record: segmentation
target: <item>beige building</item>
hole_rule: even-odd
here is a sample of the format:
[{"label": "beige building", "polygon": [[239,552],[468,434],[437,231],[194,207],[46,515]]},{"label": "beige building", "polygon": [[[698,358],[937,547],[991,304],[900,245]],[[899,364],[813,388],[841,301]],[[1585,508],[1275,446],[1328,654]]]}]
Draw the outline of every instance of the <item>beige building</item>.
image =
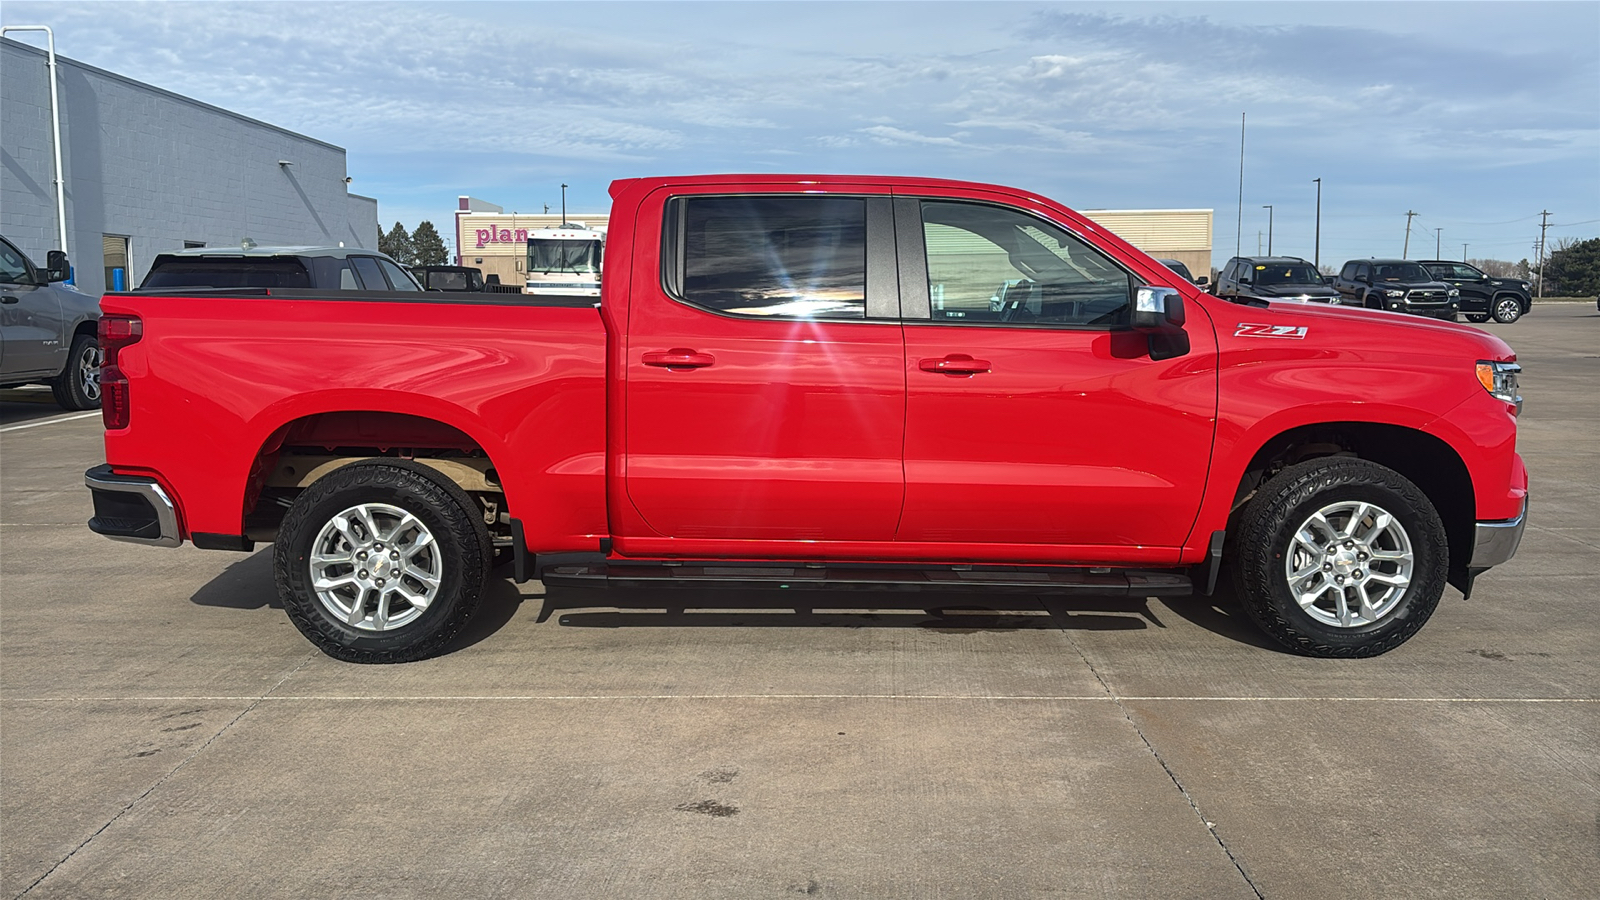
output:
[{"label": "beige building", "polygon": [[[527,236],[530,231],[558,226],[562,221],[560,213],[505,213],[501,206],[466,196],[460,196],[456,216],[457,264],[480,268],[486,277],[495,273],[503,284],[524,284],[525,278]],[[1196,277],[1212,275],[1213,209],[1147,209],[1143,210],[1082,210],[1078,211],[1152,257],[1182,261]],[[602,230],[608,224],[609,214],[568,213],[567,221]]]},{"label": "beige building", "polygon": [[1124,240],[1153,257],[1180,261],[1197,277],[1211,277],[1212,265],[1213,209],[1154,209],[1150,210],[1078,210],[1081,214],[1106,228]]},{"label": "beige building", "polygon": [[[505,213],[502,207],[469,196],[460,196],[458,200],[455,230],[456,264],[479,268],[487,279],[491,274],[497,275],[501,284],[524,284],[527,252],[526,242],[530,231],[558,227],[562,221],[560,213]],[[604,229],[609,219],[609,214],[591,214],[569,213],[566,220],[571,224],[581,224],[592,229]]]}]

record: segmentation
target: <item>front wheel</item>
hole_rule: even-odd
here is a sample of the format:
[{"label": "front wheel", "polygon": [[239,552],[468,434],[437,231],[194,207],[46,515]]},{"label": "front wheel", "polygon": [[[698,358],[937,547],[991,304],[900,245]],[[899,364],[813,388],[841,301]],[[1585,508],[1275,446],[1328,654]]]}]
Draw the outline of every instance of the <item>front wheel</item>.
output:
[{"label": "front wheel", "polygon": [[52,393],[59,406],[67,410],[85,410],[99,408],[101,401],[100,376],[101,354],[96,338],[87,334],[77,334],[72,341],[66,365],[61,374],[51,383]]},{"label": "front wheel", "polygon": [[1521,301],[1513,297],[1504,297],[1495,301],[1493,311],[1493,317],[1498,324],[1511,324],[1518,320],[1523,313]]},{"label": "front wheel", "polygon": [[437,654],[460,630],[476,610],[488,573],[492,552],[491,538],[474,502],[459,487],[430,468],[409,461],[387,460],[348,465],[318,480],[297,498],[281,524],[275,548],[275,572],[278,589],[288,614],[302,634],[329,656],[355,663],[389,663],[413,661]]},{"label": "front wheel", "polygon": [[1444,526],[1432,503],[1414,484],[1394,471],[1362,459],[1325,458],[1290,466],[1262,487],[1243,512],[1233,569],[1239,595],[1247,613],[1265,632],[1295,652],[1317,657],[1369,657],[1383,654],[1411,638],[1431,616],[1444,590],[1448,568],[1448,549]]}]

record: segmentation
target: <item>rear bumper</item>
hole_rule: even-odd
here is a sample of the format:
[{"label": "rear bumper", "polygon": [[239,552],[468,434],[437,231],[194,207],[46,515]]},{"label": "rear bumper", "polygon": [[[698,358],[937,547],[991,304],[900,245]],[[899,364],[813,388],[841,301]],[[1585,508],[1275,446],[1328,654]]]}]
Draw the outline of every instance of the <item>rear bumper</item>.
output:
[{"label": "rear bumper", "polygon": [[1473,555],[1467,567],[1473,570],[1483,570],[1511,560],[1517,550],[1526,525],[1527,503],[1525,499],[1521,513],[1513,519],[1501,521],[1481,522],[1476,523]]},{"label": "rear bumper", "polygon": [[166,492],[155,479],[144,476],[119,475],[107,464],[86,470],[85,482],[91,493],[96,514],[88,522],[89,530],[115,540],[165,547],[176,547],[182,543],[175,506]]}]

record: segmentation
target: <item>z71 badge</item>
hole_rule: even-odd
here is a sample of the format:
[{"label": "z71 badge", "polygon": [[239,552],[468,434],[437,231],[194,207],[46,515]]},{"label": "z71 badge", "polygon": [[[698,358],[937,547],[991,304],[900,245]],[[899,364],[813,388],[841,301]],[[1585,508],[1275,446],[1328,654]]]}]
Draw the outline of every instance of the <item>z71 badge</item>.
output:
[{"label": "z71 badge", "polygon": [[1307,333],[1307,326],[1274,325],[1262,324],[1239,323],[1235,332],[1235,336],[1299,339],[1305,338]]}]

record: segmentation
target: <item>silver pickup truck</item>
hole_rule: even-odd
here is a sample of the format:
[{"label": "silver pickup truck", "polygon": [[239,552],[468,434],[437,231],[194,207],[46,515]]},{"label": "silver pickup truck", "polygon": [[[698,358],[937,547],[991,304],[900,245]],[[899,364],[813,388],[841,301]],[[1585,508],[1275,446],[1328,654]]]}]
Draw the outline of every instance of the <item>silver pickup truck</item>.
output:
[{"label": "silver pickup truck", "polygon": [[99,408],[101,395],[99,379],[101,357],[97,340],[98,300],[62,283],[69,277],[70,267],[63,251],[49,251],[45,269],[40,269],[10,241],[0,236],[0,388],[32,384],[49,384],[58,403],[67,410]]}]

